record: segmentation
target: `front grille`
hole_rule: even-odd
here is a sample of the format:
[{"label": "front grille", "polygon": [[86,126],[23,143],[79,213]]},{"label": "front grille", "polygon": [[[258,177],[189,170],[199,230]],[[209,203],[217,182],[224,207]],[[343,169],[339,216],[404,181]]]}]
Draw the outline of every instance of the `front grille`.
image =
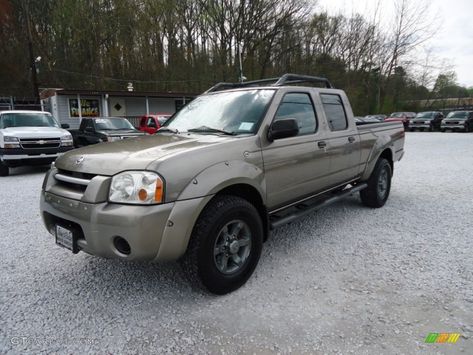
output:
[{"label": "front grille", "polygon": [[28,149],[49,148],[56,148],[60,146],[61,142],[60,138],[24,138],[20,139],[20,144],[23,149]]},{"label": "front grille", "polygon": [[447,122],[447,124],[453,125],[457,125],[460,123],[458,122],[453,122],[449,121],[451,122]]},{"label": "front grille", "polygon": [[[79,172],[70,171],[66,170],[58,169],[58,174],[68,177],[80,179],[85,180],[90,180],[96,176],[95,174],[91,174]],[[59,178],[55,178],[58,185],[69,188],[75,191],[82,192],[86,191],[87,185],[72,182],[60,180]]]}]

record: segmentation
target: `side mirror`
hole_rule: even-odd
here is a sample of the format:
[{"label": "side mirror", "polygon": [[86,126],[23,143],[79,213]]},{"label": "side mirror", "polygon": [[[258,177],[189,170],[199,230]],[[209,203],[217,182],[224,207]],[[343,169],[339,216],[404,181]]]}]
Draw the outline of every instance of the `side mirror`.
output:
[{"label": "side mirror", "polygon": [[69,129],[70,127],[70,125],[68,124],[61,124],[61,128],[65,129]]},{"label": "side mirror", "polygon": [[287,119],[283,119],[272,122],[274,123],[270,127],[268,133],[268,140],[272,142],[277,139],[287,138],[290,137],[297,136],[299,132],[299,128],[296,119],[289,118]]}]

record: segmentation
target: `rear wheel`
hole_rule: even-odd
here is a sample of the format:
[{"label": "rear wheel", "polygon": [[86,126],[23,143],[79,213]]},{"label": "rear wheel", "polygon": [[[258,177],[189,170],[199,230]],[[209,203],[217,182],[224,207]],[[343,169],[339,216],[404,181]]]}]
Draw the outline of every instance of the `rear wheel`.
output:
[{"label": "rear wheel", "polygon": [[9,167],[4,164],[4,163],[0,161],[0,176],[8,176],[9,174]]},{"label": "rear wheel", "polygon": [[364,205],[375,208],[383,207],[389,196],[391,185],[392,171],[390,163],[384,158],[380,158],[377,163],[368,181],[368,187],[360,192],[361,199]]},{"label": "rear wheel", "polygon": [[263,228],[261,219],[255,207],[247,201],[239,197],[227,195],[216,196],[204,210],[195,225],[187,251],[180,262],[187,279],[195,286],[206,289],[214,294],[225,294],[239,288],[249,279],[257,265],[261,254],[263,238]]}]

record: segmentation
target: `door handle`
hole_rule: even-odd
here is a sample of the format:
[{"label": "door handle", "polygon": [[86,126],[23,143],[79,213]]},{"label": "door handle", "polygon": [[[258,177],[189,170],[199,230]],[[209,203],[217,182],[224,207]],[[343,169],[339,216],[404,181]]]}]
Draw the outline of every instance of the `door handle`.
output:
[{"label": "door handle", "polygon": [[349,143],[351,143],[355,142],[355,137],[351,136],[349,136],[348,139]]},{"label": "door handle", "polygon": [[325,149],[327,145],[325,141],[319,141],[317,144],[319,148],[324,149]]}]

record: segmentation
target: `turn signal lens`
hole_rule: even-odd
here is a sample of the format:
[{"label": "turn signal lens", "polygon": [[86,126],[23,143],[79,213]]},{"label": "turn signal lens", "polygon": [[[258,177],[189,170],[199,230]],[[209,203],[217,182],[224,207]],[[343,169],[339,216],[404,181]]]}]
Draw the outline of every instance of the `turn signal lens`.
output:
[{"label": "turn signal lens", "polygon": [[163,202],[163,192],[164,188],[163,183],[161,179],[157,179],[156,183],[155,194],[155,201],[158,202]]}]

